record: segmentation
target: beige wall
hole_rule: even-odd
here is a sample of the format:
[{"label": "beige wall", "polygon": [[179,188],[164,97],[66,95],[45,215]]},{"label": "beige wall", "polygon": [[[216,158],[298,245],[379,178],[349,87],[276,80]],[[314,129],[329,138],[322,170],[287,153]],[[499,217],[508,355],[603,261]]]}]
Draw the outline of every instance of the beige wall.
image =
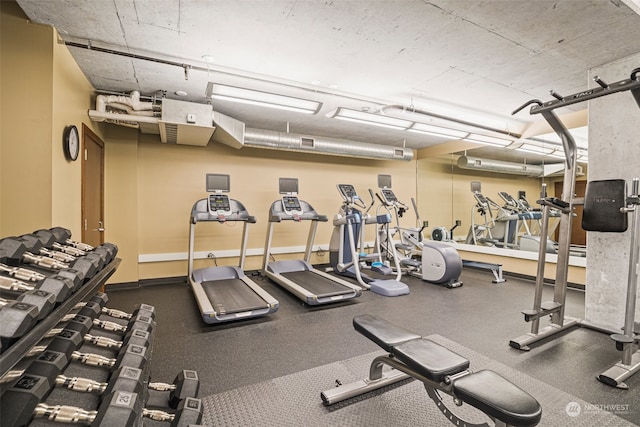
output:
[{"label": "beige wall", "polygon": [[[198,200],[207,196],[205,189],[205,173],[222,173],[231,175],[231,197],[238,199],[258,221],[249,228],[248,249],[264,249],[268,223],[268,211],[274,200],[278,199],[278,177],[293,177],[299,179],[300,198],[310,203],[318,212],[331,218],[338,210],[341,200],[336,187],[337,183],[352,183],[364,197],[368,188],[377,189],[377,174],[391,174],[397,195],[408,201],[415,193],[415,162],[379,161],[246,148],[238,150],[224,145],[212,143],[207,147],[180,146],[163,144],[155,135],[141,135],[138,147],[138,184],[137,217],[140,254],[184,253],[188,248],[189,215],[193,204]],[[197,225],[196,251],[218,251],[238,249],[241,237],[241,224],[204,224]],[[275,225],[273,247],[305,246],[309,223],[288,223]],[[185,275],[187,262],[182,262],[145,263],[140,265],[140,278]],[[319,223],[315,242],[327,250],[332,228],[331,222]],[[247,258],[247,270],[260,268],[262,261],[261,255]],[[219,264],[233,264],[239,261],[235,258],[218,260]],[[326,255],[315,262],[329,262]],[[209,261],[202,260],[195,265],[200,266]],[[284,259],[285,255],[277,255],[277,259]]]},{"label": "beige wall", "polygon": [[81,162],[68,162],[64,156],[62,141],[64,127],[74,123],[81,131],[83,122],[94,128],[86,113],[92,104],[91,97],[94,91],[64,45],[58,41],[57,35],[51,27],[29,23],[17,5],[11,2],[1,2],[1,28],[1,86],[2,94],[0,159],[0,236],[25,234],[40,228],[47,228],[60,225],[70,229],[78,239],[81,234]]},{"label": "beige wall", "polygon": [[0,28],[1,58],[1,109],[0,183],[2,198],[0,212],[0,236],[28,233],[38,228],[50,226],[52,210],[51,182],[52,178],[52,122],[53,86],[52,77],[53,49],[53,36],[51,28],[37,25],[28,25],[17,4],[1,2],[2,11]]}]

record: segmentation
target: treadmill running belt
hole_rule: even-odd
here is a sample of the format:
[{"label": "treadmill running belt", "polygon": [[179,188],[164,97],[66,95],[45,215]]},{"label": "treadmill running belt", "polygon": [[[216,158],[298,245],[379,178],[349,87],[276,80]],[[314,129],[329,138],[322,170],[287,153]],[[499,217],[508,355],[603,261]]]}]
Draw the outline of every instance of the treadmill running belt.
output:
[{"label": "treadmill running belt", "polygon": [[298,271],[292,272],[281,273],[282,276],[294,282],[319,297],[329,297],[333,296],[353,293],[353,290],[333,281],[311,271]]},{"label": "treadmill running belt", "polygon": [[268,307],[268,304],[245,283],[239,279],[225,279],[223,280],[206,281],[201,284],[215,311],[220,314],[228,314],[249,311]]}]

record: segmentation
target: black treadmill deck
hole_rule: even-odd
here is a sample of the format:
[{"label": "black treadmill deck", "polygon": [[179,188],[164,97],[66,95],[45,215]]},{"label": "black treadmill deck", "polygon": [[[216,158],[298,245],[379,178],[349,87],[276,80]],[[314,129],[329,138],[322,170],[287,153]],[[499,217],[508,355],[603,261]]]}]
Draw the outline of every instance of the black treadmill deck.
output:
[{"label": "black treadmill deck", "polygon": [[215,311],[221,315],[263,309],[270,306],[244,282],[239,279],[224,279],[222,280],[206,281],[201,283],[203,289]]},{"label": "black treadmill deck", "polygon": [[295,272],[291,272],[281,273],[282,276],[294,282],[320,298],[349,294],[353,294],[354,290],[346,287],[311,271],[297,271]]}]

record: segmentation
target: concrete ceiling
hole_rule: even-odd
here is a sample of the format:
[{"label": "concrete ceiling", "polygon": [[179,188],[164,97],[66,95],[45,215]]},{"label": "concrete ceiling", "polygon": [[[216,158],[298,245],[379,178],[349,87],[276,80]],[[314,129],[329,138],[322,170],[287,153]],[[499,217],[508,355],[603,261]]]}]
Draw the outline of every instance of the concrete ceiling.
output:
[{"label": "concrete ceiling", "polygon": [[[447,142],[443,139],[336,120],[324,115],[338,106],[378,113],[385,105],[402,105],[519,134],[529,134],[541,117],[531,117],[526,110],[513,117],[509,113],[533,97],[548,101],[550,88],[565,96],[586,89],[590,84],[589,69],[640,52],[640,8],[637,0],[435,0],[427,1],[405,0],[297,0],[16,0],[31,21],[54,26],[89,80],[97,90],[122,93],[138,90],[142,95],[167,97],[201,103],[212,102],[204,96],[208,81],[316,100],[323,103],[320,113],[311,116],[214,100],[214,109],[246,123],[250,127],[291,132],[422,149]],[[417,114],[387,111],[388,115],[455,128],[456,124]],[[538,162],[545,158],[509,151],[508,160]],[[503,150],[482,148],[482,154],[503,160]],[[610,83],[626,76],[599,76]],[[585,109],[587,104],[578,104],[573,110]],[[176,96],[177,91],[187,92],[185,97]]]}]

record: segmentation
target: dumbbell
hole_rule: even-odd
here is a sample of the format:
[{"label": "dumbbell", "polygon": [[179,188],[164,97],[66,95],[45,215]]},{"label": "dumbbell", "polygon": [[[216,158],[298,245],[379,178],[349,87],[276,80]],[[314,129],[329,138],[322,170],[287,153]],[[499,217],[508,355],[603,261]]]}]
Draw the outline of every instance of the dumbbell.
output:
[{"label": "dumbbell", "polygon": [[97,410],[88,411],[80,408],[63,405],[57,405],[51,406],[41,402],[48,394],[47,382],[44,377],[26,375],[20,378],[15,386],[5,392],[2,397],[2,427],[10,427],[26,425],[34,418],[45,418],[51,421],[99,426],[136,426],[142,424],[141,420],[143,416],[160,421],[171,421],[171,427],[183,427],[200,423],[202,416],[202,403],[200,399],[188,398],[181,402],[175,414],[143,408],[139,394],[118,390],[103,399]]},{"label": "dumbbell", "polygon": [[[59,248],[62,247],[71,247],[86,253],[93,251],[95,252],[106,251],[108,263],[116,256],[118,248],[114,244],[106,242],[95,248],[89,245],[71,240],[71,234],[70,230],[60,227],[55,227],[48,230],[39,230],[33,233],[42,238],[44,246],[64,251],[69,251]],[[55,243],[46,244],[45,241],[50,243],[51,239],[51,235]],[[70,250],[68,253],[73,254]]]},{"label": "dumbbell", "polygon": [[[155,327],[155,321],[150,317],[144,313],[140,313],[130,319],[126,325],[123,325],[115,322],[100,320],[93,310],[85,309],[82,314],[77,314],[66,323],[64,328],[78,331],[84,334],[88,333],[93,327],[101,328],[107,331],[121,333],[123,334],[130,330],[136,329],[140,329],[152,332]],[[102,312],[99,310],[98,315]]]},{"label": "dumbbell", "polygon": [[[83,342],[99,347],[118,350],[130,343],[147,347],[151,347],[153,339],[153,335],[148,331],[140,329],[131,329],[126,334],[122,340],[117,340],[101,335],[93,335],[86,333],[82,336]],[[62,332],[66,328],[53,328],[43,338],[50,338]],[[34,346],[27,354],[32,356],[46,349],[46,346]],[[82,330],[77,332],[82,334]]]},{"label": "dumbbell", "polygon": [[63,252],[54,250],[44,247],[42,242],[35,234],[26,234],[19,237],[18,238],[25,246],[28,252],[45,256],[47,256],[61,262],[71,265],[75,265],[75,262],[80,259],[84,259],[90,261],[95,267],[97,271],[101,270],[107,263],[108,253],[105,251],[97,251],[95,250],[81,257],[72,256]]},{"label": "dumbbell", "polygon": [[70,263],[74,261],[77,257],[58,250],[54,250],[54,249],[44,245],[41,239],[37,236],[33,234],[26,234],[19,237],[22,241],[26,242],[25,245],[28,251],[33,253],[52,258],[65,263]]},{"label": "dumbbell", "polygon": [[94,249],[94,247],[85,243],[74,241],[70,239],[72,234],[69,230],[62,227],[53,227],[46,231],[51,232],[55,237],[57,242],[62,243],[73,246],[79,249],[86,251],[90,251]]},{"label": "dumbbell", "polygon": [[42,280],[46,277],[44,274],[31,270],[19,267],[15,267],[9,266],[3,263],[0,263],[0,272],[4,273],[17,279],[27,281],[37,281]]},{"label": "dumbbell", "polygon": [[44,350],[34,361],[30,363],[26,369],[20,372],[20,376],[27,375],[33,375],[45,377],[48,381],[50,390],[53,386],[63,387],[71,390],[89,393],[93,392],[102,395],[106,395],[116,390],[123,390],[138,393],[143,391],[144,385],[142,379],[143,371],[138,368],[126,366],[120,366],[116,368],[109,378],[108,382],[99,382],[88,378],[72,377],[63,375],[64,371],[67,367],[70,361],[64,353],[50,350]]},{"label": "dumbbell", "polygon": [[68,245],[66,243],[58,242],[54,234],[50,230],[42,229],[34,232],[32,234],[38,237],[42,243],[44,247],[53,249],[75,256],[81,256],[86,255],[87,251],[81,249],[74,246]]},{"label": "dumbbell", "polygon": [[[17,266],[22,262],[32,264],[52,270],[57,270],[60,275],[64,270],[74,273],[79,272],[80,278],[80,282],[93,276],[101,267],[99,257],[95,255],[92,257],[82,257],[75,260],[72,265],[65,263],[46,257],[35,255],[27,250],[28,242],[23,239],[16,237],[9,237],[0,240],[0,262],[11,265]],[[36,245],[41,245],[41,243],[36,243]],[[73,283],[78,283],[75,279]]]},{"label": "dumbbell", "polygon": [[106,242],[95,248],[88,244],[71,240],[71,234],[70,230],[60,227],[54,227],[48,230],[38,230],[33,234],[42,234],[45,232],[51,233],[53,235],[56,242],[61,245],[74,247],[87,253],[102,247],[102,250],[106,250],[109,255],[109,261],[115,258],[118,250],[118,247],[114,244]]},{"label": "dumbbell", "polygon": [[0,240],[0,261],[10,264],[19,263],[21,262],[33,264],[50,269],[60,269],[69,268],[68,264],[46,257],[40,256],[28,251],[26,242],[17,237],[7,237]]},{"label": "dumbbell", "polygon": [[[100,382],[86,378],[70,377],[62,375],[68,364],[69,360],[64,353],[46,350],[23,371],[21,375],[27,374],[41,376],[47,378],[51,386],[64,387],[71,390],[88,393],[92,392],[104,395],[116,390],[122,390],[144,394],[146,403],[147,397],[147,392],[144,388],[143,370],[128,366],[119,366],[110,376],[108,382]],[[150,383],[146,386],[152,390],[163,392],[169,391],[169,406],[175,410],[181,401],[189,397],[197,397],[199,390],[199,381],[197,371],[183,370],[175,378],[172,384],[157,382]]]},{"label": "dumbbell", "polygon": [[[76,305],[76,308],[83,308],[79,305],[86,305],[91,307],[93,302],[101,307],[102,313],[115,318],[130,319],[140,313],[144,313],[150,317],[155,319],[155,307],[151,305],[142,303],[137,305],[131,313],[127,313],[119,310],[112,309],[105,307],[109,300],[107,294],[102,292],[97,292],[89,298],[88,303],[80,303]],[[95,310],[93,307],[91,310]]]},{"label": "dumbbell", "polygon": [[[58,350],[62,349],[69,353],[80,346],[82,342],[99,347],[118,350],[131,344],[151,348],[153,341],[153,335],[147,331],[139,329],[133,329],[127,332],[121,341],[116,340],[103,336],[96,336],[88,334],[83,335],[77,331],[61,329],[52,329],[45,336],[45,338],[51,338],[63,333],[63,337],[72,341],[69,347],[57,347]],[[47,345],[33,346],[24,358],[29,358],[37,356],[49,349]]]},{"label": "dumbbell", "polygon": [[109,369],[120,366],[127,366],[134,367],[145,370],[148,368],[148,346],[138,344],[138,336],[135,341],[130,339],[127,343],[122,345],[117,354],[116,358],[110,358],[92,353],[82,353],[77,351],[85,341],[83,335],[76,330],[64,329],[61,332],[54,336],[52,340],[44,346],[40,346],[31,350],[27,355],[27,357],[38,355],[47,350],[52,351],[62,352],[71,360],[91,366],[101,367],[105,367]]},{"label": "dumbbell", "polygon": [[177,408],[180,402],[187,398],[194,398],[198,396],[200,383],[197,372],[192,370],[182,370],[174,379],[172,384],[157,382],[151,382],[147,385],[149,389],[157,391],[169,391],[169,406],[174,409]]},{"label": "dumbbell", "polygon": [[56,303],[56,296],[50,292],[37,289],[32,289],[34,290],[23,291],[14,299],[13,295],[8,299],[0,298],[0,301],[4,301],[7,303],[11,301],[18,301],[36,306],[38,310],[37,320],[41,320],[49,315],[54,308]]},{"label": "dumbbell", "polygon": [[[46,275],[30,269],[19,267],[15,267],[0,263],[0,272],[20,280],[31,282],[35,282],[46,279]],[[74,289],[77,290],[82,284],[84,280],[84,274],[77,270],[69,268],[57,271],[57,275],[70,279],[74,284]]]},{"label": "dumbbell", "polygon": [[35,305],[19,301],[10,301],[0,298],[0,337],[2,340],[3,348],[14,340],[23,336],[32,329],[33,326],[37,323],[39,311]]},{"label": "dumbbell", "polygon": [[59,303],[66,300],[69,295],[73,292],[74,286],[73,282],[69,279],[63,276],[55,275],[56,276],[47,277],[39,283],[28,284],[20,280],[3,276],[0,276],[0,290],[22,293],[35,290],[39,290],[47,292],[54,296],[55,303]]}]

